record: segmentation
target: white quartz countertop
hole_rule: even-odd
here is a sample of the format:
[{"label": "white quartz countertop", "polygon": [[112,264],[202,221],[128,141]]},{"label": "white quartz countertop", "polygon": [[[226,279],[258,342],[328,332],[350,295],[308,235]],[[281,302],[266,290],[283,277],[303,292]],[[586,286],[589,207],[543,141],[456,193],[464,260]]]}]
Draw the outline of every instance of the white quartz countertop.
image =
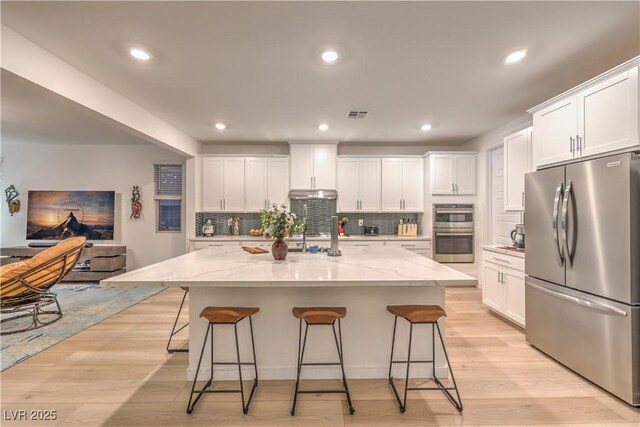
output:
[{"label": "white quartz countertop", "polygon": [[[396,235],[384,235],[374,236],[354,235],[349,237],[343,236],[339,237],[339,241],[428,241],[432,240],[430,236],[404,237],[399,237]],[[242,242],[247,241],[273,241],[266,239],[262,236],[240,235],[236,236],[220,235],[209,237],[198,237],[190,238],[187,240],[196,242],[201,241],[238,241]],[[330,237],[311,237],[307,236],[307,241],[330,241]],[[296,241],[301,241],[302,237],[297,237],[287,238],[287,240]]]},{"label": "white quartz countertop", "polygon": [[525,250],[518,251],[511,249],[503,249],[506,245],[482,245],[481,247],[486,250],[502,254],[516,257],[524,259],[525,257]]},{"label": "white quartz countertop", "polygon": [[290,253],[285,261],[275,261],[270,253],[252,255],[238,247],[210,247],[100,281],[103,286],[139,286],[240,287],[292,287],[299,286],[314,287],[357,286],[425,286],[444,285],[450,283],[474,285],[478,282],[472,277],[408,250],[383,246],[360,248],[341,248],[343,256],[330,258],[326,253]]}]

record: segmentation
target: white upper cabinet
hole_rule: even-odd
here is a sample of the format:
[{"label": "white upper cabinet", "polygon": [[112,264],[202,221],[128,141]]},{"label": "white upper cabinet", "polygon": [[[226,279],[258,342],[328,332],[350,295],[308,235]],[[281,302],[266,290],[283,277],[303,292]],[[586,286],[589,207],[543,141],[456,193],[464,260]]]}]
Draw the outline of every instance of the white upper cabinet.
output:
[{"label": "white upper cabinet", "polygon": [[245,181],[244,158],[204,158],[202,168],[202,186],[203,190],[202,197],[202,203],[203,211],[210,212],[228,211],[233,212],[243,212],[245,209]]},{"label": "white upper cabinet", "polygon": [[533,127],[528,127],[505,137],[504,140],[504,169],[505,173],[504,182],[504,207],[505,211],[524,211],[525,196],[524,191],[524,186],[525,174],[531,171],[531,138]]},{"label": "white upper cabinet", "polygon": [[423,196],[424,181],[423,172],[424,166],[422,158],[410,159],[402,159],[402,182],[403,186],[402,190],[403,200],[403,211],[414,212],[422,212],[424,209]]},{"label": "white upper cabinet", "polygon": [[275,158],[258,157],[254,158],[246,158],[245,168],[246,188],[245,194],[246,200],[246,212],[255,212],[267,207],[273,203],[286,206],[288,201],[289,181],[289,162],[287,158]]},{"label": "white upper cabinet", "polygon": [[549,106],[533,114],[533,125],[535,130],[534,141],[534,153],[537,166],[547,164],[565,161],[573,158],[576,151],[577,124],[576,120],[577,116],[577,106],[574,98],[572,97]]},{"label": "white upper cabinet", "polygon": [[340,212],[379,212],[381,208],[380,202],[381,196],[381,160],[378,158],[338,158],[338,208]]},{"label": "white upper cabinet", "polygon": [[312,144],[290,144],[291,168],[291,189],[308,189],[313,188],[314,154],[314,148]]},{"label": "white upper cabinet", "polygon": [[476,192],[476,155],[458,155],[454,157],[455,167],[455,194],[462,195],[474,195]]},{"label": "white upper cabinet", "polygon": [[355,212],[359,210],[359,163],[358,159],[352,158],[338,158],[338,189],[338,210],[341,212]]},{"label": "white upper cabinet", "polygon": [[224,192],[223,207],[225,211],[236,212],[241,212],[245,210],[245,185],[244,162],[244,158],[228,158],[224,160]]},{"label": "white upper cabinet", "polygon": [[533,126],[535,130],[533,137],[533,162],[536,167],[569,161],[574,159],[638,147],[638,105],[639,99],[637,58],[629,63],[601,75],[562,96],[559,100],[544,104],[528,111],[533,113]]},{"label": "white upper cabinet", "polygon": [[430,154],[430,176],[431,194],[436,195],[474,195],[476,191],[476,154],[448,154]]},{"label": "white upper cabinet", "polygon": [[578,94],[577,98],[578,106],[578,134],[580,138],[578,146],[581,156],[587,156],[638,145],[638,69],[637,67],[617,75]]},{"label": "white upper cabinet", "polygon": [[291,189],[336,189],[336,168],[337,144],[320,144],[290,143],[291,169]]},{"label": "white upper cabinet", "polygon": [[245,193],[246,209],[249,212],[255,212],[267,207],[268,171],[268,162],[266,158],[247,158],[245,162],[245,171],[246,189]]},{"label": "white upper cabinet", "polygon": [[[289,169],[290,167],[289,158],[268,158],[267,161],[268,166],[267,191],[267,206],[273,203],[288,206],[289,180]],[[248,181],[247,185],[252,185],[252,183]]]},{"label": "white upper cabinet", "polygon": [[383,158],[381,168],[382,185],[381,188],[381,210],[384,212],[421,212],[424,210],[423,201],[423,162],[421,158]]},{"label": "white upper cabinet", "polygon": [[224,160],[221,158],[204,158],[202,162],[202,210],[206,212],[216,212],[223,211],[223,202]]},{"label": "white upper cabinet", "polygon": [[237,157],[207,157],[202,159],[202,209],[206,212],[255,212],[267,207],[270,203],[287,204],[289,188],[289,159],[284,157]]}]

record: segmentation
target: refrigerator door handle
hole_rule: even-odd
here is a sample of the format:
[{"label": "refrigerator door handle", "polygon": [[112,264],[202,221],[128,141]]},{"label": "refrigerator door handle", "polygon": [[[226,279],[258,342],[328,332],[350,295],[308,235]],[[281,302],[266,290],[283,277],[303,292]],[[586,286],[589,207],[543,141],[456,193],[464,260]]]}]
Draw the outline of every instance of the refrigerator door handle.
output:
[{"label": "refrigerator door handle", "polygon": [[564,190],[563,184],[562,182],[557,186],[554,200],[553,217],[553,233],[555,245],[555,252],[557,260],[560,265],[564,265],[564,256],[563,247],[560,245],[558,231],[559,204],[562,202]]},{"label": "refrigerator door handle", "polygon": [[627,312],[612,306],[592,301],[589,301],[575,297],[570,295],[557,292],[530,282],[527,282],[528,286],[530,286],[540,291],[548,294],[592,309],[617,315],[627,317]]},{"label": "refrigerator door handle", "polygon": [[568,206],[570,201],[570,197],[573,189],[572,181],[568,179],[564,194],[562,208],[561,226],[562,232],[562,243],[564,248],[563,250],[568,267],[572,267],[572,257],[569,249],[568,234]]}]

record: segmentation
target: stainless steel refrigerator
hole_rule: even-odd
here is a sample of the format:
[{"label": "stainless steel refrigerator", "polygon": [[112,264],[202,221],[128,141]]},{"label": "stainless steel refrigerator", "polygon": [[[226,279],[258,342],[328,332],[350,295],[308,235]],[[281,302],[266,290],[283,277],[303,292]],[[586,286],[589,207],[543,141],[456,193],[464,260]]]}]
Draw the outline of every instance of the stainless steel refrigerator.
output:
[{"label": "stainless steel refrigerator", "polygon": [[546,169],[528,174],[525,180],[526,208],[526,338],[529,343],[576,372],[630,404],[640,406],[640,155],[629,153]]}]

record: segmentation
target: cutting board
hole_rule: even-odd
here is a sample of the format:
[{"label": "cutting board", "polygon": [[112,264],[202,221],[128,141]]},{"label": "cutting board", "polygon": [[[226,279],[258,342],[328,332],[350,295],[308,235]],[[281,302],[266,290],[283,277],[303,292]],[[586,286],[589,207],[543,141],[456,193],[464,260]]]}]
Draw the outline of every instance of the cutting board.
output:
[{"label": "cutting board", "polygon": [[243,250],[250,253],[251,254],[257,254],[268,253],[269,251],[259,247],[242,247]]}]

